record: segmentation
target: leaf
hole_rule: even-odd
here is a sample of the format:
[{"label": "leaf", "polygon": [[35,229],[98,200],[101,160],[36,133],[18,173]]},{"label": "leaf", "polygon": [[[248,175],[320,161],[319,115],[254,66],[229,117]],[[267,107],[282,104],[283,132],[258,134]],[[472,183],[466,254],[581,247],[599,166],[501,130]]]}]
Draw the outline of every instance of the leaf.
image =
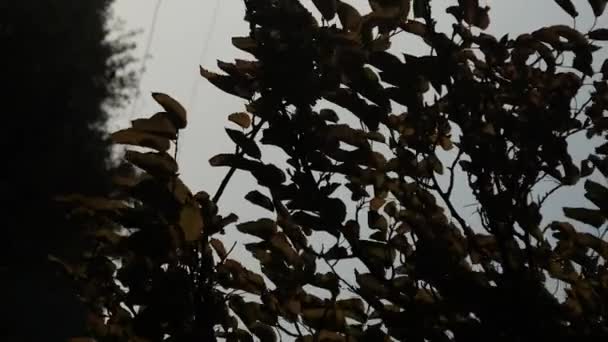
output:
[{"label": "leaf", "polygon": [[282,254],[288,264],[293,265],[301,265],[302,261],[298,253],[296,252],[287,239],[286,235],[283,233],[274,233],[271,238],[269,242],[273,248]]},{"label": "leaf", "polygon": [[273,219],[263,218],[256,221],[251,221],[243,223],[237,225],[237,230],[243,233],[252,235],[260,238],[264,240],[268,239],[276,233],[277,233],[277,228],[276,223]]},{"label": "leaf", "polygon": [[155,134],[165,138],[171,139],[175,140],[177,136],[177,129],[175,125],[167,112],[160,112],[147,119],[137,119],[132,121],[132,127],[136,130],[149,133]]},{"label": "leaf", "polygon": [[343,311],[329,308],[316,308],[312,309],[304,309],[302,313],[302,317],[306,324],[312,327],[317,328],[322,327],[328,329],[342,330],[345,325],[345,316]]},{"label": "leaf", "polygon": [[597,29],[590,32],[589,33],[588,35],[590,39],[604,41],[608,40],[608,29],[604,28],[599,28],[601,29]]},{"label": "leaf", "polygon": [[348,257],[348,253],[347,248],[336,245],[332,247],[329,250],[323,254],[324,257],[329,260],[338,260],[343,259]]},{"label": "leaf", "polygon": [[256,159],[261,159],[261,152],[259,148],[253,139],[247,138],[243,132],[231,129],[226,128],[226,131],[231,140],[236,144],[242,149],[244,153]]},{"label": "leaf", "polygon": [[387,219],[376,211],[375,210],[371,210],[369,211],[368,212],[368,224],[371,229],[379,230],[383,231],[388,229],[388,223]]},{"label": "leaf", "polygon": [[145,132],[140,131],[133,128],[126,129],[120,130],[111,135],[112,141],[117,144],[125,144],[149,148],[154,149],[160,152],[165,152],[169,150],[170,146],[170,140],[166,138],[153,134]]},{"label": "leaf", "polygon": [[352,298],[348,299],[336,300],[336,305],[339,309],[343,310],[346,317],[350,318],[362,323],[366,322],[367,316],[364,303],[360,298]]},{"label": "leaf", "polygon": [[249,100],[253,97],[254,91],[247,86],[239,83],[237,80],[230,76],[214,73],[200,66],[200,75],[208,80],[208,81],[221,90],[227,93]]},{"label": "leaf", "polygon": [[605,10],[608,0],[588,0],[592,8],[594,15],[597,17],[601,16]]},{"label": "leaf", "polygon": [[396,256],[395,250],[385,243],[381,242],[374,241],[362,240],[360,243],[360,247],[363,252],[366,256],[380,260],[384,266],[388,267],[392,265]]},{"label": "leaf", "polygon": [[313,3],[322,15],[324,19],[328,21],[332,20],[335,16],[337,11],[338,5],[338,0],[312,0]]},{"label": "leaf", "polygon": [[603,63],[602,64],[600,71],[602,74],[602,80],[604,81],[608,80],[608,59],[605,59]]},{"label": "leaf", "polygon": [[223,260],[227,258],[227,252],[223,244],[220,240],[213,238],[209,240],[209,242],[220,258],[221,259]]},{"label": "leaf", "polygon": [[85,196],[81,194],[71,194],[69,195],[64,195],[55,197],[55,200],[59,202],[63,202],[71,204],[73,206],[80,206],[84,207],[93,211],[114,211],[126,208],[127,206],[124,201],[118,200],[109,199],[104,197],[95,197]]},{"label": "leaf", "polygon": [[579,14],[571,0],[555,0],[556,3],[566,12],[571,16],[574,18],[578,16]]},{"label": "leaf", "polygon": [[378,231],[370,235],[370,239],[383,242],[387,240],[387,232],[386,230],[382,231],[383,230],[379,231]]},{"label": "leaf", "polygon": [[382,198],[378,197],[374,197],[370,202],[370,208],[375,211],[379,210],[385,203],[385,200]]},{"label": "leaf", "polygon": [[170,96],[162,93],[152,93],[153,99],[165,109],[174,125],[179,129],[184,129],[187,125],[187,114],[185,108],[176,100]]},{"label": "leaf", "polygon": [[312,282],[311,283],[316,286],[321,288],[326,289],[331,292],[335,297],[339,292],[339,280],[335,273],[330,272],[324,274],[316,273]]},{"label": "leaf", "polygon": [[319,113],[319,115],[323,120],[331,122],[336,123],[339,121],[339,118],[337,114],[334,110],[328,109],[322,109]]},{"label": "leaf", "polygon": [[606,220],[601,211],[592,209],[582,208],[578,208],[564,207],[563,209],[564,213],[567,217],[575,220],[592,226],[598,228],[602,226]]},{"label": "leaf", "polygon": [[344,29],[351,32],[358,31],[361,25],[362,18],[358,11],[352,6],[344,2],[340,1],[337,8],[337,12],[341,23]]},{"label": "leaf", "polygon": [[125,159],[140,168],[155,176],[164,177],[174,176],[178,170],[178,165],[172,157],[166,153],[152,152],[144,153],[128,150],[125,155]]},{"label": "leaf", "polygon": [[196,202],[192,201],[188,201],[182,208],[180,212],[179,219],[179,225],[183,232],[185,241],[190,242],[197,241],[200,237],[202,233],[204,224],[200,209]]},{"label": "leaf", "polygon": [[414,17],[417,18],[422,18],[427,19],[430,15],[430,0],[414,0],[414,7],[413,5],[414,13]]},{"label": "leaf", "polygon": [[254,204],[266,209],[270,211],[274,211],[274,206],[272,200],[258,191],[256,190],[248,193],[245,197],[245,199]]},{"label": "leaf", "polygon": [[258,46],[256,40],[250,37],[233,37],[232,40],[232,44],[239,49],[246,52],[253,54],[255,54],[256,50]]},{"label": "leaf", "polygon": [[261,342],[275,342],[277,341],[277,337],[273,329],[269,326],[265,324],[263,324],[259,322],[255,322],[254,324],[247,328],[257,337],[259,338]]},{"label": "leaf", "polygon": [[388,294],[388,290],[386,286],[378,281],[373,275],[368,273],[366,274],[359,274],[355,269],[355,275],[357,284],[358,284],[363,292],[374,296],[383,297]]},{"label": "leaf", "polygon": [[228,118],[229,121],[233,122],[238,125],[244,129],[250,128],[251,124],[251,120],[250,115],[244,112],[240,112],[238,113],[234,113],[229,115]]},{"label": "leaf", "polygon": [[608,213],[608,189],[604,186],[596,182],[587,179],[584,186],[586,191],[585,197],[592,202],[599,208],[605,212],[604,214]]}]

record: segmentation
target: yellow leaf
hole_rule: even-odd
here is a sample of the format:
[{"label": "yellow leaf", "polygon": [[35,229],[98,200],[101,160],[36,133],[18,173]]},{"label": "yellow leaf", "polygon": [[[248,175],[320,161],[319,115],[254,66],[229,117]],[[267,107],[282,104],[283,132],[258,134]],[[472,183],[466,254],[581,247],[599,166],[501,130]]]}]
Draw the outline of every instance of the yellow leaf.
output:
[{"label": "yellow leaf", "polygon": [[149,118],[141,119],[137,119],[132,121],[132,127],[139,131],[155,134],[167,138],[172,139],[176,139],[177,135],[177,129],[175,125],[167,112],[159,112]]},{"label": "yellow leaf", "polygon": [[209,242],[210,244],[216,252],[221,259],[225,259],[227,256],[227,252],[222,242],[219,240],[212,238]]},{"label": "yellow leaf", "polygon": [[164,177],[165,176],[172,176],[176,174],[178,170],[178,165],[172,157],[166,153],[153,153],[155,152],[143,153],[130,150],[125,153],[125,159],[132,163],[136,166],[146,171],[152,175]]},{"label": "yellow leaf", "polygon": [[448,151],[452,149],[454,145],[449,136],[441,136],[439,139],[439,143],[443,150]]},{"label": "yellow leaf", "polygon": [[185,204],[180,213],[179,221],[179,225],[183,232],[186,241],[190,242],[198,240],[203,230],[204,225],[200,210],[200,209],[196,203],[192,201]]},{"label": "yellow leaf", "polygon": [[162,93],[151,93],[154,100],[164,108],[169,115],[169,117],[178,129],[186,128],[187,124],[187,114],[185,108],[176,100],[170,96]]},{"label": "yellow leaf", "polygon": [[128,128],[116,132],[111,135],[112,141],[117,144],[122,144],[133,145],[143,147],[151,148],[161,152],[166,152],[170,147],[170,140],[166,138],[153,134],[146,132],[139,131],[133,128]]},{"label": "yellow leaf", "polygon": [[241,112],[237,113],[233,113],[228,116],[228,120],[233,122],[235,123],[244,129],[250,128],[251,124],[251,119],[250,117],[247,113]]},{"label": "yellow leaf", "polygon": [[385,204],[385,200],[379,197],[374,197],[370,202],[370,208],[375,211],[377,211]]},{"label": "yellow leaf", "polygon": [[233,37],[232,40],[232,44],[239,49],[247,52],[252,53],[256,50],[257,46],[257,43],[253,38],[249,37]]}]

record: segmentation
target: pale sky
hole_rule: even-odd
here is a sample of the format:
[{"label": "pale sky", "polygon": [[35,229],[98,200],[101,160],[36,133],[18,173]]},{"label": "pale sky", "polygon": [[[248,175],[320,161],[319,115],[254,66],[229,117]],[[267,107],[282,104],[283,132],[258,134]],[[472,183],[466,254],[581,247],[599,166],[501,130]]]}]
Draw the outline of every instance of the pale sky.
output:
[{"label": "pale sky", "polygon": [[[125,127],[129,119],[151,115],[160,109],[149,96],[152,91],[164,92],[178,99],[189,111],[189,125],[180,137],[179,160],[182,178],[194,192],[205,190],[213,195],[227,169],[209,167],[208,160],[216,154],[233,152],[234,146],[225,133],[224,128],[231,126],[226,117],[233,112],[244,111],[244,101],[219,91],[198,75],[198,66],[202,65],[208,69],[217,70],[215,63],[217,59],[231,61],[235,58],[250,58],[231,45],[231,36],[248,36],[248,27],[244,20],[244,8],[242,0],[213,0],[162,0],[146,70],[141,83],[142,95],[133,118],[129,109],[115,118],[109,126],[113,129]],[[522,32],[529,32],[543,26],[555,24],[572,24],[572,20],[551,0],[480,0],[481,5],[487,4],[492,7],[490,32],[500,36],[508,32],[513,37]],[[115,0],[115,16],[125,21],[127,29],[143,29],[142,33],[136,37],[140,48],[135,52],[141,56],[157,0]],[[237,173],[224,195],[220,204],[223,213],[236,212],[243,221],[272,215],[253,206],[242,198],[246,193],[259,187],[252,179]],[[562,205],[577,206],[584,204],[582,192],[568,189],[562,194],[558,194],[549,211],[553,214],[560,214]],[[438,17],[440,28],[450,28],[454,18],[445,14],[445,7],[455,4],[457,0],[433,0],[433,8]],[[585,31],[592,25],[593,17],[587,1],[575,1],[580,14],[577,24],[578,28]],[[422,53],[419,45],[398,38],[394,43],[392,50],[414,54]],[[473,201],[466,194],[465,188],[461,188],[463,193],[458,204],[462,208]],[[366,0],[348,1],[365,12],[370,9]],[[606,27],[608,13],[598,21],[598,27]],[[250,256],[241,250],[235,258],[241,260]],[[204,42],[209,38],[207,54],[201,55]],[[309,0],[302,0],[317,15]],[[228,235],[233,238],[235,229],[231,228]],[[472,215],[473,208],[469,208],[467,213]]]}]

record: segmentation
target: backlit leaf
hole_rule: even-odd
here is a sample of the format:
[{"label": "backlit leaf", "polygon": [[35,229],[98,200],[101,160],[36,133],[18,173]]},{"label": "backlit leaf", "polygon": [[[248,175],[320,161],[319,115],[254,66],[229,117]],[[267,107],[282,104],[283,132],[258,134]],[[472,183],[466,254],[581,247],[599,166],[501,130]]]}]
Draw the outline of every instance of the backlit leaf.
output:
[{"label": "backlit leaf", "polygon": [[178,165],[172,157],[166,153],[154,152],[143,153],[135,151],[128,150],[125,155],[125,159],[132,163],[136,166],[146,171],[155,176],[166,177],[175,175],[178,170]]},{"label": "backlit leaf", "polygon": [[111,135],[112,141],[117,144],[125,144],[143,147],[151,148],[161,152],[165,152],[169,150],[170,146],[170,140],[164,137],[154,134],[137,130],[133,128],[128,128],[116,132]]},{"label": "backlit leaf", "polygon": [[228,116],[228,120],[233,122],[235,123],[244,129],[250,128],[251,124],[251,119],[248,113],[240,112],[239,113],[235,113],[231,114]]},{"label": "backlit leaf", "polygon": [[197,241],[200,237],[202,233],[203,229],[203,220],[200,209],[196,202],[190,201],[183,206],[180,212],[179,221],[179,225],[183,232],[185,241],[190,242]]},{"label": "backlit leaf", "polygon": [[185,108],[176,100],[170,96],[166,94],[160,93],[152,93],[152,96],[156,102],[162,106],[168,114],[171,120],[175,126],[179,129],[185,128],[187,125],[187,114]]},{"label": "backlit leaf", "polygon": [[156,134],[163,137],[171,139],[176,139],[177,133],[177,129],[170,117],[170,114],[166,112],[160,112],[147,119],[137,119],[132,121],[132,127],[136,130],[149,133]]},{"label": "backlit leaf", "polygon": [[219,240],[212,238],[209,242],[210,244],[216,252],[221,259],[226,259],[227,255],[227,252],[222,242]]}]

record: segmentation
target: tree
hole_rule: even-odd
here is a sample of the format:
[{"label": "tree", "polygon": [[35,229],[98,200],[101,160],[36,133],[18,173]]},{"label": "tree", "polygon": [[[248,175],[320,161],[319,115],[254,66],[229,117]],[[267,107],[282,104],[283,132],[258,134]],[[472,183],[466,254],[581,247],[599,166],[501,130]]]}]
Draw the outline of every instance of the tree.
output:
[{"label": "tree", "polygon": [[108,19],[110,0],[80,1],[25,1],[3,1],[0,5],[0,28],[2,79],[1,87],[3,119],[1,140],[4,151],[4,161],[0,179],[2,218],[2,238],[0,243],[1,317],[0,339],[8,341],[63,341],[69,336],[85,332],[83,311],[71,280],[57,274],[59,268],[49,260],[49,254],[68,259],[74,254],[81,254],[86,247],[76,237],[82,226],[70,226],[52,198],[60,194],[81,193],[87,195],[106,195],[111,187],[111,181],[107,176],[110,144],[104,132],[108,108],[115,108],[123,101],[133,79],[127,68],[130,61],[128,36],[111,39]]},{"label": "tree", "polygon": [[[597,73],[594,59],[608,33],[603,27],[582,33],[566,25],[547,26],[517,37],[495,37],[483,31],[490,25],[489,9],[472,0],[461,0],[447,11],[454,16],[453,33],[439,32],[428,0],[370,1],[371,12],[363,15],[343,0],[313,1],[322,18],[321,22],[297,0],[245,0],[250,35],[231,39],[234,45],[255,58],[218,63],[221,75],[201,67],[201,75],[223,91],[247,100],[246,112],[232,114],[227,118],[240,129],[225,129],[238,148],[235,153],[215,155],[209,164],[230,170],[214,196],[202,191],[193,195],[178,178],[176,161],[167,152],[187,123],[185,109],[174,99],[162,93],[152,95],[166,111],[134,122],[131,127],[113,134],[116,143],[152,148],[155,152],[126,151],[124,164],[114,178],[122,188],[109,199],[66,201],[77,211],[92,207],[95,219],[110,222],[99,227],[98,260],[121,260],[116,277],[126,289],[113,285],[113,272],[100,272],[83,260],[89,282],[113,287],[102,296],[96,291],[90,315],[94,334],[102,340],[173,341],[214,340],[213,335],[232,341],[275,341],[279,335],[303,341],[476,341],[589,340],[607,338],[608,244],[604,238],[608,198],[608,188],[589,177],[608,174],[606,127],[608,62]],[[239,219],[234,214],[218,215],[218,201],[235,171],[249,173],[260,185],[244,197],[268,213],[256,221],[237,223],[236,229],[259,239],[244,246],[262,267],[259,275],[232,258],[217,234]],[[553,192],[582,182],[593,208],[564,208],[564,219],[547,223],[540,212]],[[391,38],[398,34],[411,35],[431,47],[429,55],[399,57],[389,51]],[[478,204],[478,220],[463,216],[453,198],[457,176],[467,182]],[[590,155],[579,163],[568,153],[568,139],[577,134],[587,136]],[[267,155],[259,144],[279,147],[287,161],[283,166],[265,162]],[[596,17],[603,15],[607,1],[588,1]],[[571,1],[554,1],[574,18],[579,14]],[[558,185],[547,192],[541,181],[549,178]],[[133,228],[130,234],[117,235],[119,227]],[[556,283],[564,287],[564,295],[552,291]],[[347,124],[353,116],[360,125]],[[102,320],[106,309],[110,320]]]}]

